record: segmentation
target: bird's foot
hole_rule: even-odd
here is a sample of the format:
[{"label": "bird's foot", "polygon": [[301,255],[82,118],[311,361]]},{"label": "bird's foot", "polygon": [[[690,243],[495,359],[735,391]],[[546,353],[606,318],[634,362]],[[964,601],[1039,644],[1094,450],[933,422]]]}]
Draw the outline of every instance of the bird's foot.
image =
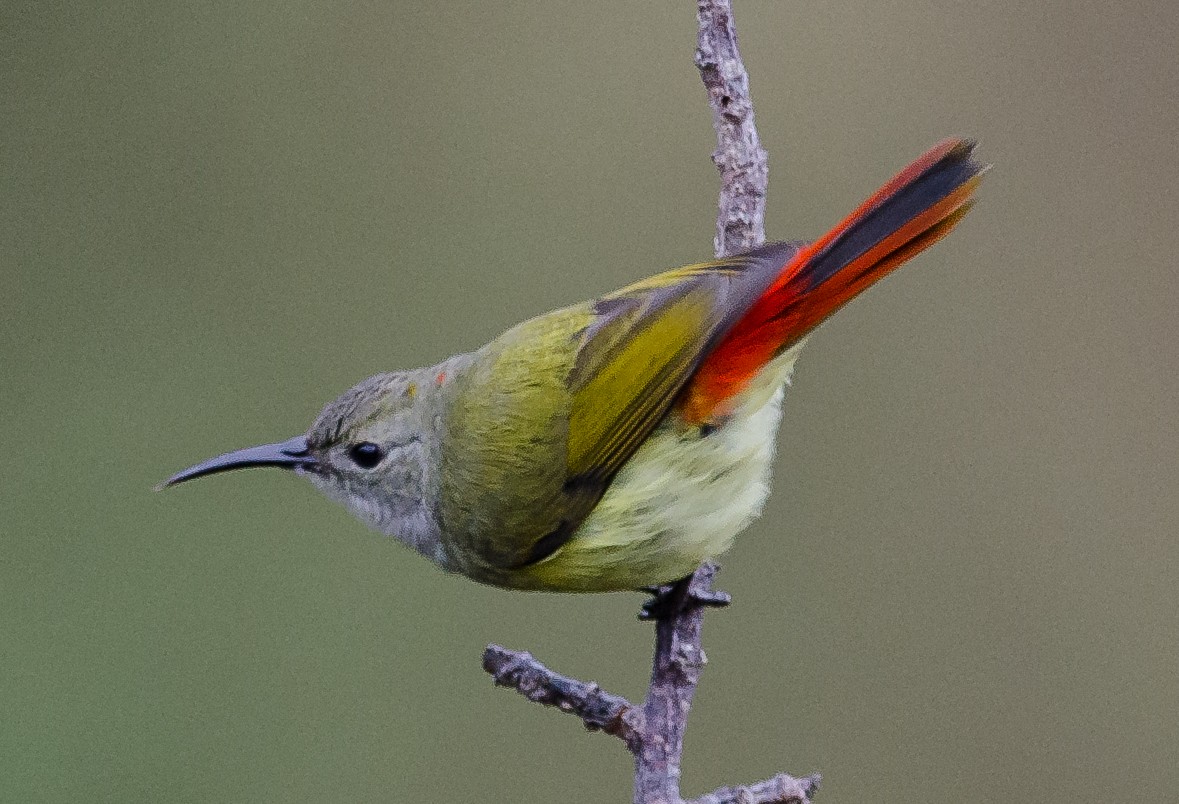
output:
[{"label": "bird's foot", "polygon": [[731,604],[731,596],[726,592],[712,589],[710,583],[694,584],[698,575],[694,573],[671,584],[656,586],[643,587],[639,590],[653,596],[643,604],[638,616],[641,621],[654,621],[670,619],[689,608],[696,607],[722,608]]}]

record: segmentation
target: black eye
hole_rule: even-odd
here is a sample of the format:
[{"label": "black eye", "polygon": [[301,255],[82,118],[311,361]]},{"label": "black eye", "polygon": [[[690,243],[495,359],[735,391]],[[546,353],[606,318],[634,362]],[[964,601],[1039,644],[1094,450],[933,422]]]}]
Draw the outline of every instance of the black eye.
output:
[{"label": "black eye", "polygon": [[384,453],[378,445],[371,442],[361,442],[351,447],[349,451],[349,455],[354,462],[362,468],[367,469],[373,468],[384,458]]}]

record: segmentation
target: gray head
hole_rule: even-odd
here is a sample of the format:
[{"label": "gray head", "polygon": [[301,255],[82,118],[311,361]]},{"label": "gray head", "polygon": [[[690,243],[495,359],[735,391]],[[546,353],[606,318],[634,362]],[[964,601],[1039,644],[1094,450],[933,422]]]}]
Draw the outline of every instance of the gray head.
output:
[{"label": "gray head", "polygon": [[166,480],[159,488],[169,487],[196,478],[233,469],[256,467],[280,467],[307,477],[329,497],[342,503],[363,521],[384,534],[395,536],[437,560],[437,534],[426,498],[427,457],[423,436],[433,428],[419,392],[418,372],[379,374],[363,381],[326,406],[306,433],[282,442],[232,451],[193,466]]}]

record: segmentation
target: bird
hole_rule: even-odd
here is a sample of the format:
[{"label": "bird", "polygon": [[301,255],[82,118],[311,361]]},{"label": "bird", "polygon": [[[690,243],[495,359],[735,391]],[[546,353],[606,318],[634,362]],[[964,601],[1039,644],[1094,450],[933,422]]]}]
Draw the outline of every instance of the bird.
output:
[{"label": "bird", "polygon": [[413,548],[444,569],[483,583],[510,589],[585,592],[651,589],[689,578],[697,566],[724,553],[759,515],[768,496],[784,395],[800,351],[813,330],[848,301],[950,232],[967,215],[987,166],[975,160],[973,140],[947,139],[922,154],[817,241],[774,242],[734,256],[668,270],[604,295],[520,322],[479,349],[451,357],[433,366],[370,376],[326,405],[305,433],[284,441],[228,452],[185,469],[160,484],[160,489],[223,471],[251,467],[292,469],[376,530]]}]

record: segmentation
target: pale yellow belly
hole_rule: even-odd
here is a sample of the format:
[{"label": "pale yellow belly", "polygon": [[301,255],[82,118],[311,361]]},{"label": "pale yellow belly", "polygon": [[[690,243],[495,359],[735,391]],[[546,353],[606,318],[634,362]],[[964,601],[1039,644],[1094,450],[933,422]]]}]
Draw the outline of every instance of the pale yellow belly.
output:
[{"label": "pale yellow belly", "polygon": [[660,425],[619,473],[602,499],[568,543],[547,559],[528,568],[525,586],[562,591],[607,591],[632,589],[676,580],[689,574],[703,561],[728,550],[736,536],[758,516],[769,493],[771,469],[784,394],[801,342],[771,363],[739,397],[732,416],[708,436],[672,420]]}]

